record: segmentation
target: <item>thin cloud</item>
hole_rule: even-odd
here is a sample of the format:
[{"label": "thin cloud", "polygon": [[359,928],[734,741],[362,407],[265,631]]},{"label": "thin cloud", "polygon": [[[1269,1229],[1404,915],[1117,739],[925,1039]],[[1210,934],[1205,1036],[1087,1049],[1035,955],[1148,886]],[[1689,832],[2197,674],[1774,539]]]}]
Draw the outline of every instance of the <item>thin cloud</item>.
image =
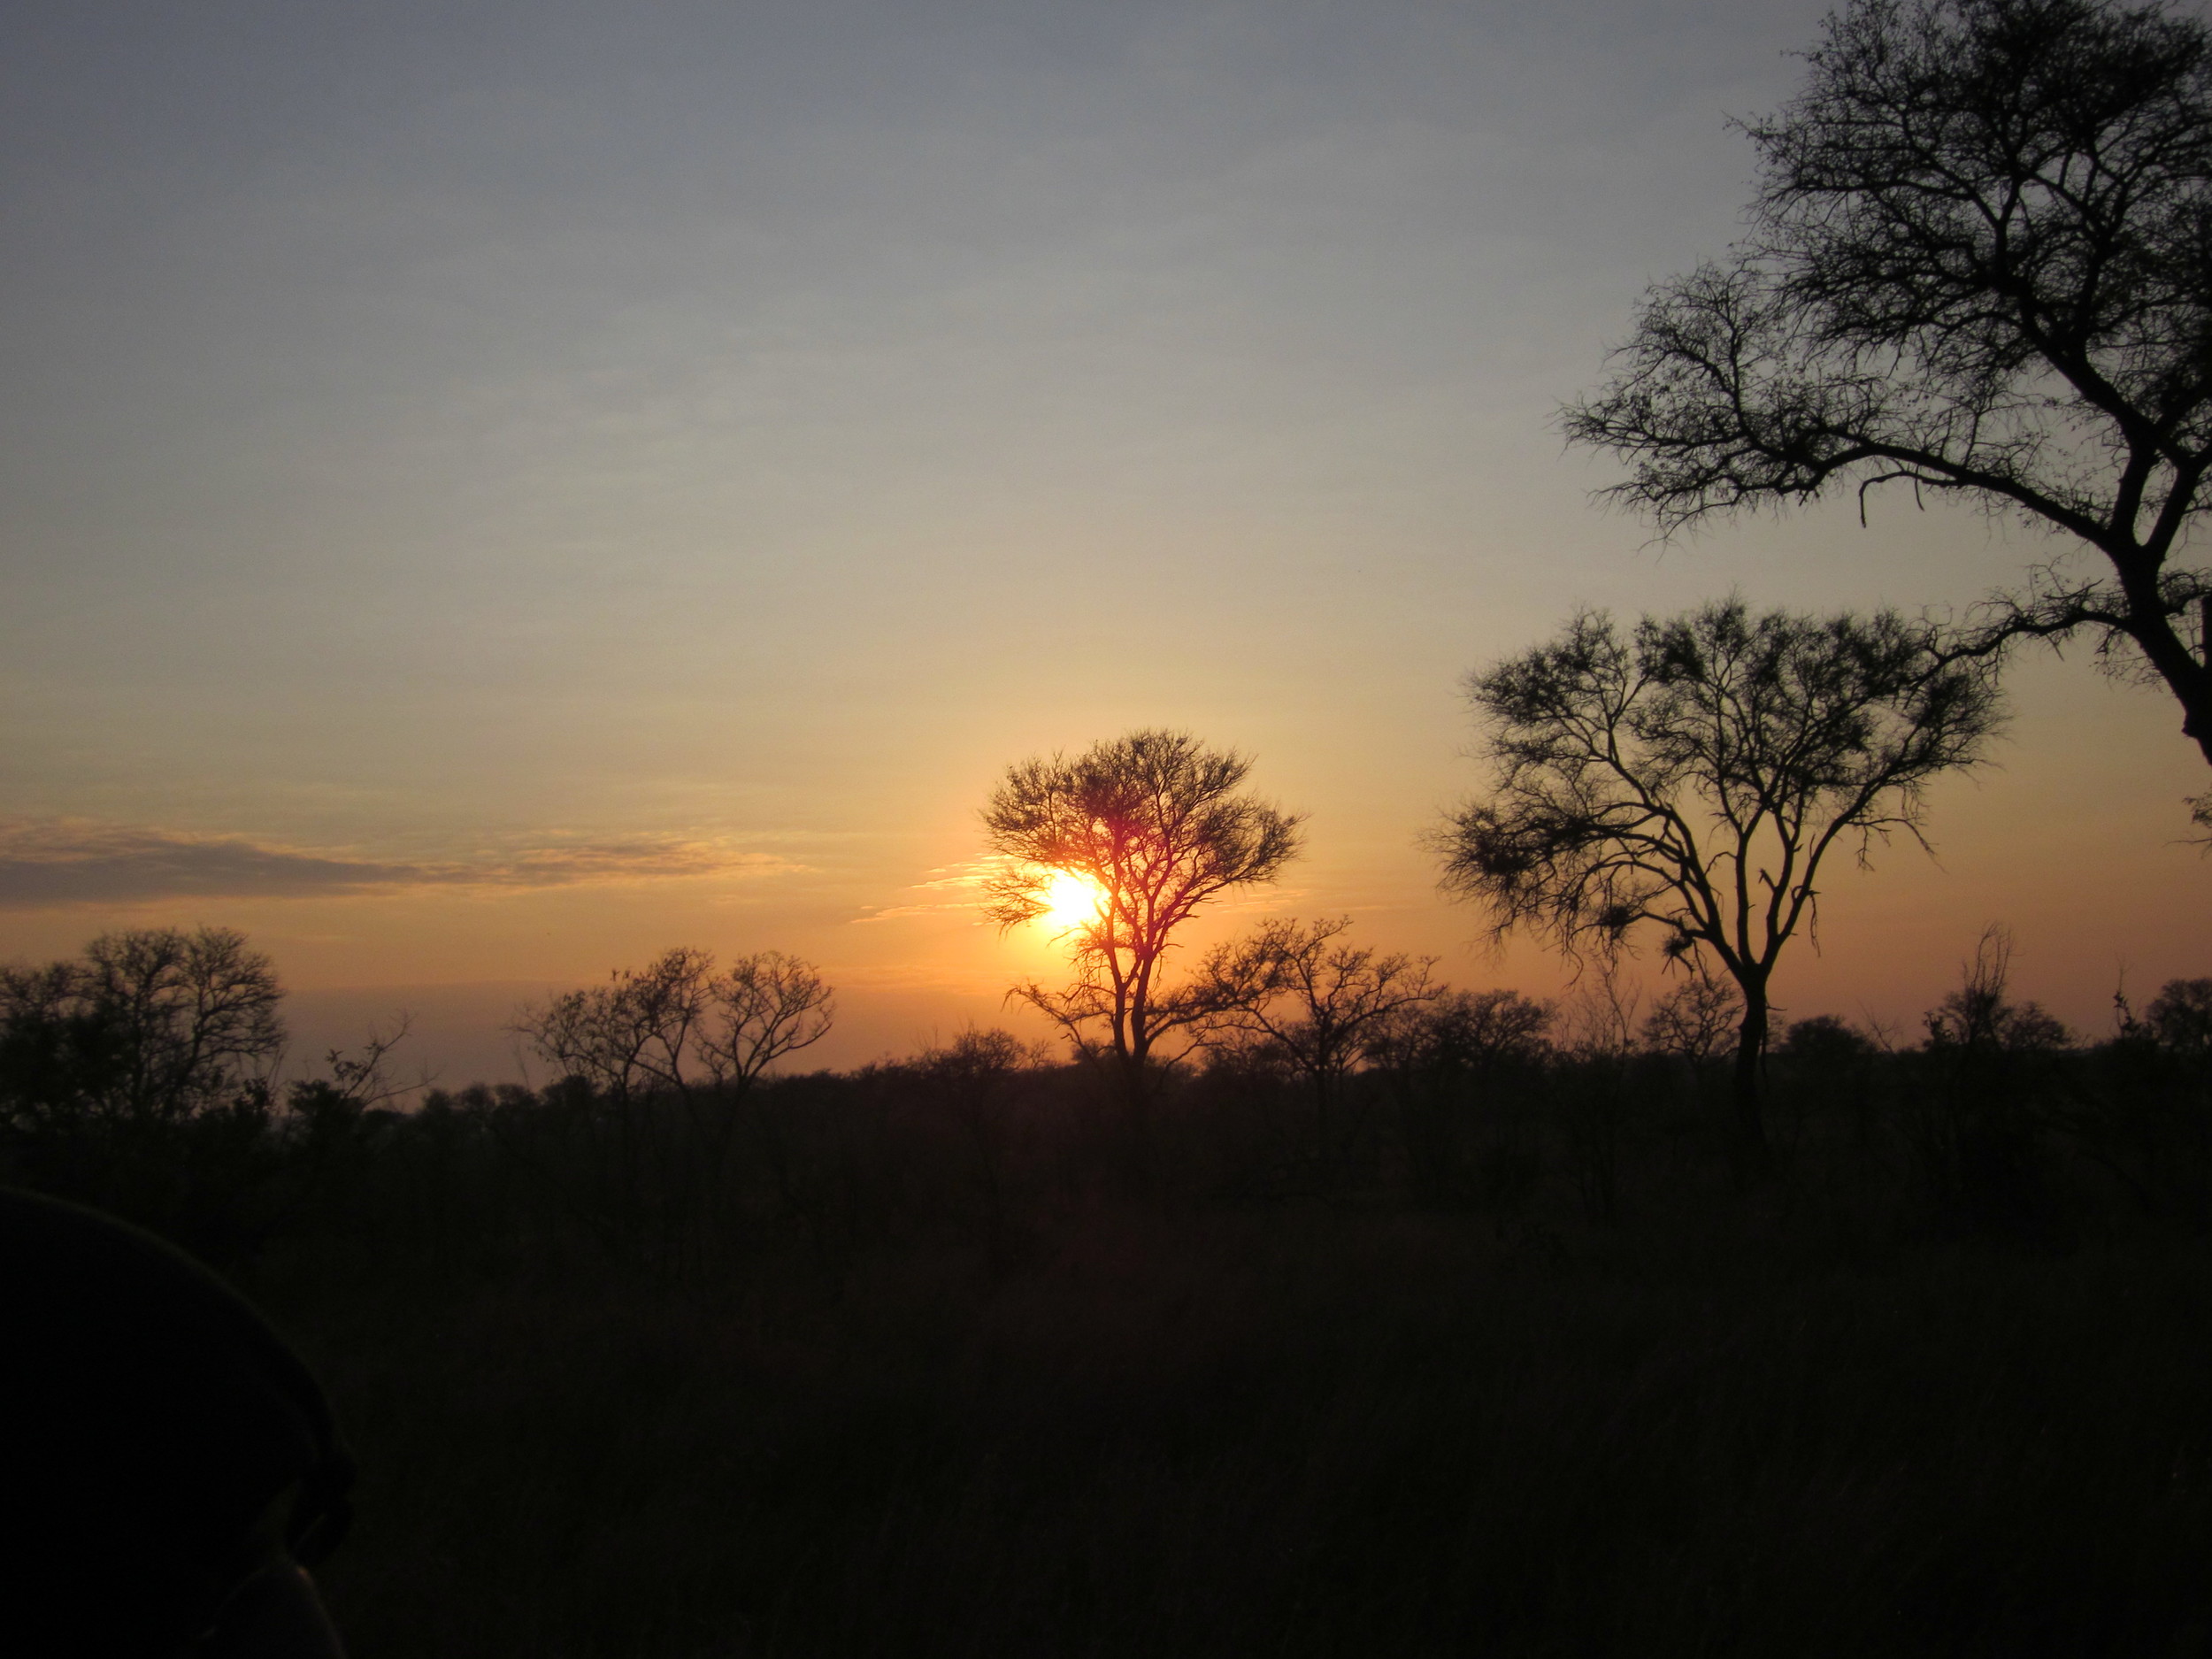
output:
[{"label": "thin cloud", "polygon": [[63,819],[0,821],[0,909],[19,910],[193,897],[261,898],[342,896],[425,889],[520,890],[710,876],[755,877],[798,870],[789,861],[710,841],[647,837],[560,842],[433,862],[375,860],[263,843],[242,837],[196,835],[155,828]]},{"label": "thin cloud", "polygon": [[980,926],[981,894],[989,878],[1005,867],[1010,861],[995,856],[939,867],[929,872],[929,879],[910,885],[906,892],[949,895],[954,896],[874,909],[852,918],[854,926],[926,916],[967,913]]}]

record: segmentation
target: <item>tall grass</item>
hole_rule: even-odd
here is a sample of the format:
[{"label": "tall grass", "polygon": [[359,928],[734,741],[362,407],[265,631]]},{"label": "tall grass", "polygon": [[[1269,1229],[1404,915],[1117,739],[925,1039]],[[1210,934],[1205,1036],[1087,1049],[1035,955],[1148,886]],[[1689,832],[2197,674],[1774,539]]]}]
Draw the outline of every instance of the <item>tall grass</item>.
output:
[{"label": "tall grass", "polygon": [[327,1569],[331,1601],[360,1655],[1512,1654],[2164,1654],[2203,1651],[2212,1612],[2212,1265],[2198,1249],[2096,1248],[2055,1259],[1968,1244],[1920,1245],[1843,1267],[1805,1241],[1747,1223],[1745,1254],[1578,1237],[1540,1248],[1479,1221],[1323,1212],[1160,1218],[1105,1212],[1072,1217],[1025,1271],[994,1276],[972,1252],[885,1252],[829,1280],[810,1258],[759,1262],[712,1291],[647,1293],[616,1278],[331,1290],[306,1272],[271,1292],[342,1406],[368,1472],[358,1534]]},{"label": "tall grass", "polygon": [[1050,1067],[954,1081],[922,1064],[782,1080],[753,1095],[725,1179],[702,1182],[680,1102],[627,1107],[619,1143],[588,1090],[472,1092],[400,1117],[309,1096],[293,1115],[147,1141],[13,1146],[19,1173],[77,1184],[216,1254],[279,1320],[325,1380],[365,1470],[357,1532],[324,1569],[328,1598],[360,1659],[964,1655],[2155,1655],[2212,1653],[2212,1110],[2200,1062],[2119,1045],[2084,1055],[1870,1054],[1776,1069],[1775,1172],[1747,1187],[1731,1170],[1712,1081],[1690,1064],[1616,1053],[1359,1080],[1325,1147],[1293,1082],[1248,1065],[1185,1081],[1141,1123]]}]

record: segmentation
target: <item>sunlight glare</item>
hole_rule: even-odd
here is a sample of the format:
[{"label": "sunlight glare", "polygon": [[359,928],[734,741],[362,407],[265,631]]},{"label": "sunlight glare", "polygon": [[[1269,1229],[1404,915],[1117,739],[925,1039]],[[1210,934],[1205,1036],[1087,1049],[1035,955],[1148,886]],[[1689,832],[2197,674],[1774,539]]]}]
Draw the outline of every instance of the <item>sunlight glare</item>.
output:
[{"label": "sunlight glare", "polygon": [[1073,872],[1059,871],[1053,872],[1042,894],[1047,907],[1040,920],[1056,931],[1065,931],[1093,921],[1097,918],[1105,896],[1103,889],[1090,878]]}]

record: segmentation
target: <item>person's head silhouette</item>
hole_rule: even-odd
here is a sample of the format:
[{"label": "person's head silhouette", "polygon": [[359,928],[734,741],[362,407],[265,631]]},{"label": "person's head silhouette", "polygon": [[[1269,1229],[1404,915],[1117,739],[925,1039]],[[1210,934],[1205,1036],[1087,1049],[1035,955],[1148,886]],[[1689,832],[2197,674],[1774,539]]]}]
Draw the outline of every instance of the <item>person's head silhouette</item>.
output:
[{"label": "person's head silhouette", "polygon": [[341,1648],[303,1567],[321,1559],[347,1526],[352,1467],[319,1388],[295,1355],[245,1301],[204,1268],[150,1235],[96,1212],[20,1192],[0,1190],[0,1651],[18,1659],[103,1655],[131,1659],[328,1659]]}]

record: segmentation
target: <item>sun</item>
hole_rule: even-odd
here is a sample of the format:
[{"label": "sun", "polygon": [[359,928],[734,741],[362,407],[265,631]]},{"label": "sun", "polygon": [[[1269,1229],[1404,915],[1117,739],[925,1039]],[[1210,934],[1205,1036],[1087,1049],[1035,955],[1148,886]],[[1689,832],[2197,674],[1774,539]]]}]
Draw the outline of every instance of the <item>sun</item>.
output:
[{"label": "sun", "polygon": [[1056,931],[1064,932],[1096,920],[1105,899],[1105,890],[1090,878],[1071,871],[1054,871],[1048,877],[1041,895],[1046,907],[1039,919]]}]

